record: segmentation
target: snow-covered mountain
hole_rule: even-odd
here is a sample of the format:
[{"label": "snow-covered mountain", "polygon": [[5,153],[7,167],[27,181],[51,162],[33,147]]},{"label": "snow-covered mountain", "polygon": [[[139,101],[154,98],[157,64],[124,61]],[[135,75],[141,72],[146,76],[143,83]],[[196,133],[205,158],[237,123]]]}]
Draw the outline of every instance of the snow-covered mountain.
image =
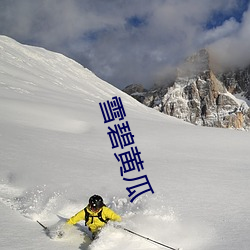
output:
[{"label": "snow-covered mountain", "polygon": [[[67,231],[62,239],[49,239],[35,220],[41,221],[52,229],[59,220],[58,215],[67,219],[87,204],[89,196],[95,193],[102,195],[106,204],[122,216],[122,226],[174,248],[180,247],[186,250],[233,250],[237,249],[248,250],[250,245],[249,232],[250,204],[249,197],[250,193],[249,148],[250,134],[241,131],[217,129],[195,126],[142,105],[131,97],[100,79],[91,72],[65,56],[39,48],[22,45],[8,37],[0,36],[0,203],[1,221],[0,248],[5,250],[22,249],[44,249],[135,250],[164,249],[158,245],[114,227],[110,224],[102,231],[99,238],[92,243],[85,235],[86,229],[83,222]],[[108,134],[108,126],[113,127],[117,122],[105,123],[99,105],[116,96],[121,98],[129,124],[144,164],[144,169],[139,172],[124,173],[125,177],[130,178],[135,174],[147,175],[154,191],[142,194],[133,203],[126,188],[130,186],[121,176],[119,163],[113,153],[120,153],[112,147]]]},{"label": "snow-covered mountain", "polygon": [[216,74],[219,80],[224,83],[227,89],[230,93],[237,94],[241,96],[241,98],[244,97],[247,99],[248,103],[250,103],[250,66],[247,66],[249,67],[233,69],[229,70],[230,69],[223,71],[225,72],[219,72]]},{"label": "snow-covered mountain", "polygon": [[176,78],[171,86],[157,86],[148,91],[139,89],[133,85],[124,89],[125,92],[131,95],[144,104],[148,106],[156,109],[163,113],[173,116],[194,124],[213,127],[233,128],[249,130],[250,124],[250,109],[248,103],[250,103],[249,98],[250,83],[249,79],[249,67],[243,70],[227,71],[223,73],[216,71],[213,67],[208,50],[204,49],[191,56],[178,68]]}]

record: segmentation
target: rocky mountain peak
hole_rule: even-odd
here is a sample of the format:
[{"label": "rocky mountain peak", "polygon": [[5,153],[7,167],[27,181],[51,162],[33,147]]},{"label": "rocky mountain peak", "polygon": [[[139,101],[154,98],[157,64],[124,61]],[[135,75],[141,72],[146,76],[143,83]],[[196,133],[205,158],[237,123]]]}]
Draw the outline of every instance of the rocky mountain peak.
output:
[{"label": "rocky mountain peak", "polygon": [[154,108],[168,115],[174,116],[197,125],[216,127],[244,129],[250,128],[250,111],[249,107],[245,101],[237,98],[233,94],[237,92],[246,94],[248,91],[250,76],[249,71],[243,70],[239,72],[230,72],[215,74],[212,68],[210,57],[208,50],[203,49],[189,57],[178,67],[176,79],[171,86],[167,86],[155,87],[147,91],[146,90],[128,93],[139,101],[150,107]]},{"label": "rocky mountain peak", "polygon": [[202,49],[193,55],[189,57],[178,67],[177,72],[177,77],[193,77],[196,75],[200,75],[205,74],[209,69],[210,71],[210,65],[209,54],[207,50],[206,49]]}]

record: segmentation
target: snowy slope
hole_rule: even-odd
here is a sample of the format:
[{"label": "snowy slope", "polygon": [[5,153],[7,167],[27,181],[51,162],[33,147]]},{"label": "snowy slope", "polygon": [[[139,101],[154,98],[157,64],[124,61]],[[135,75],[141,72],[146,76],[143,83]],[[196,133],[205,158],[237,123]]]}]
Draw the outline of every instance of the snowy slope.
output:
[{"label": "snowy slope", "polygon": [[[39,48],[22,45],[7,37],[0,36],[0,198],[1,224],[0,249],[68,249],[113,250],[162,249],[164,248],[109,225],[102,232],[99,239],[91,244],[80,227],[73,227],[62,240],[48,238],[36,222],[37,219],[52,227],[59,219],[57,215],[68,218],[85,206],[90,195],[96,193],[102,195],[107,205],[123,216],[122,226],[172,247],[181,247],[186,250],[238,249],[245,250],[250,248],[250,218],[250,187],[249,148],[250,136],[248,132],[206,128],[193,126],[159,113],[142,105],[114,87],[98,78],[91,72],[75,62],[61,55]],[[155,193],[145,193],[131,204],[126,190],[127,184],[120,175],[119,164],[115,158],[107,132],[108,125],[103,123],[99,102],[110,100],[115,96],[121,97],[127,115],[126,118],[135,137],[135,144],[141,152],[141,156],[144,161],[144,173],[148,176]]]}]

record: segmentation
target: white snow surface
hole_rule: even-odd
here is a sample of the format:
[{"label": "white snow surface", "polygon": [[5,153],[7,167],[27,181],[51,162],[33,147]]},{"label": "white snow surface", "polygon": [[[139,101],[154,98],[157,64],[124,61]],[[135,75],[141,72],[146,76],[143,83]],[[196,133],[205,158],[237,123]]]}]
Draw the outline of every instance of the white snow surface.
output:
[{"label": "white snow surface", "polygon": [[[249,152],[250,136],[249,132],[194,126],[163,114],[142,105],[124,93],[100,79],[87,69],[62,55],[39,48],[22,45],[7,37],[0,35],[0,206],[1,218],[0,249],[8,250],[19,249],[48,249],[131,250],[168,249],[161,246],[117,228],[111,222],[103,229],[98,239],[91,243],[85,232],[84,221],[65,230],[65,235],[62,239],[48,237],[36,221],[37,219],[53,230],[58,225],[63,225],[64,221],[57,216],[68,218],[86,206],[90,196],[94,194],[102,195],[107,205],[123,217],[122,226],[142,235],[172,247],[187,250],[250,250],[250,159]],[[144,169],[137,176],[147,174],[155,193],[148,192],[143,194],[131,203],[126,189],[130,184],[122,179],[120,172],[120,164],[116,159],[108,135],[108,126],[122,123],[118,121],[104,124],[99,104],[111,99],[115,96],[121,97],[126,113],[125,121],[128,121],[141,157],[144,162]]]}]

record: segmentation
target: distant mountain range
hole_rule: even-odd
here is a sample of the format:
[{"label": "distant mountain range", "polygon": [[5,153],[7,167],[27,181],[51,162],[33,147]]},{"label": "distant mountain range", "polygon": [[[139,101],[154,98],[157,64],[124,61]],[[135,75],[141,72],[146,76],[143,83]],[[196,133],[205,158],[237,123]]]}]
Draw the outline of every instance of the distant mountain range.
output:
[{"label": "distant mountain range", "polygon": [[140,102],[161,112],[176,117],[193,124],[212,127],[216,127],[242,129],[248,130],[250,127],[250,67],[235,69],[219,70],[212,62],[208,50],[204,49],[187,58],[176,70],[176,79],[170,84],[155,85],[152,89],[146,90],[141,84],[133,84],[126,87],[123,91],[132,96]]}]

